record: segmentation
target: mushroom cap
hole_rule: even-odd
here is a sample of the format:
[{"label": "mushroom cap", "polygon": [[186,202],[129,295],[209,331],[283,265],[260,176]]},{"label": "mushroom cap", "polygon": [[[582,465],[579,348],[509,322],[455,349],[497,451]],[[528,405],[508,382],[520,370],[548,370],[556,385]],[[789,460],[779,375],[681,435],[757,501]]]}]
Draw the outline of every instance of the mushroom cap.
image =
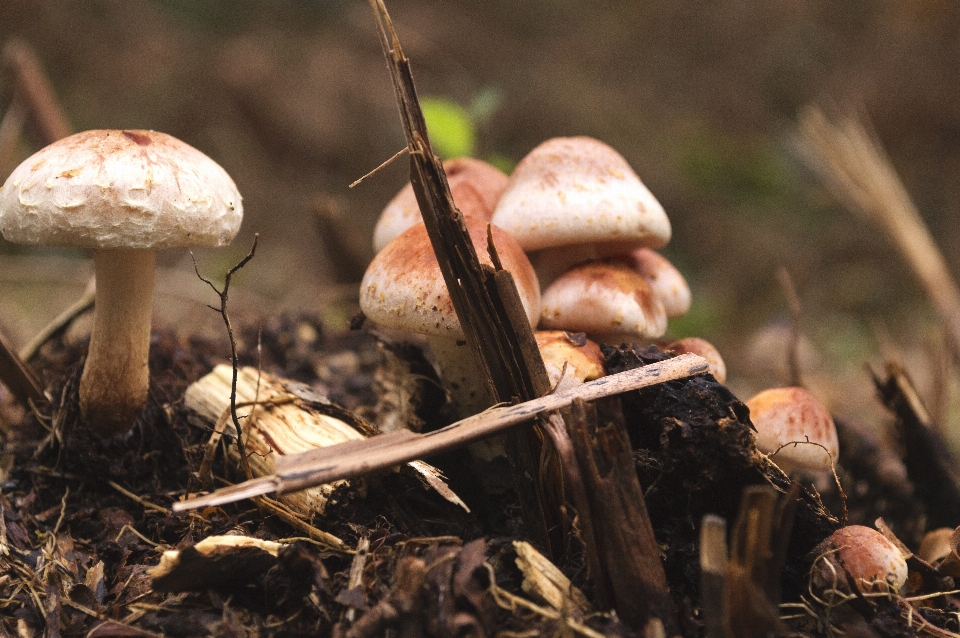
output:
[{"label": "mushroom cap", "polygon": [[757,449],[768,455],[776,453],[771,459],[788,475],[795,469],[805,469],[813,471],[829,470],[840,452],[836,427],[828,410],[812,393],[800,387],[783,387],[762,391],[746,402],[751,420],[757,431],[756,439]]},{"label": "mushroom cap", "polygon": [[[360,287],[360,307],[367,317],[383,327],[422,334],[462,338],[464,334],[456,314],[424,224],[420,223],[401,234],[376,255],[367,268]],[[523,250],[509,234],[495,226],[491,226],[493,240],[504,269],[512,273],[531,327],[539,319],[540,291],[536,276]],[[486,250],[488,222],[464,216],[464,221],[481,263],[493,265]]]},{"label": "mushroom cap", "polygon": [[44,148],[19,164],[0,189],[0,233],[14,243],[103,249],[124,248],[148,249],[187,246],[219,246],[228,244],[237,232],[242,220],[241,196],[229,175],[215,162],[196,149],[167,134],[144,130],[90,130],[66,137]]},{"label": "mushroom cap", "polygon": [[689,309],[691,304],[691,291],[684,277],[674,265],[663,256],[650,248],[643,247],[632,251],[625,260],[642,276],[647,279],[654,291],[660,298],[664,305],[668,318],[682,317]]},{"label": "mushroom cap", "polygon": [[569,270],[557,279],[543,292],[541,306],[541,327],[545,329],[557,329],[601,335],[613,334],[641,338],[654,338],[662,336],[666,330],[667,318],[661,301],[657,298],[646,279],[624,264],[604,262],[589,262]]},{"label": "mushroom cap", "polygon": [[690,353],[703,357],[709,363],[709,371],[720,384],[725,383],[727,374],[725,363],[719,352],[710,342],[698,337],[686,337],[660,346],[662,350],[668,351],[678,355]]},{"label": "mushroom cap", "polygon": [[[508,183],[508,176],[493,165],[478,159],[463,157],[449,160],[443,163],[444,170],[454,202],[464,216],[475,216],[485,221],[490,221],[496,204]],[[412,185],[408,182],[386,206],[379,217],[373,233],[374,249],[377,253],[396,237],[409,228],[423,221]]]},{"label": "mushroom cap", "polygon": [[590,340],[582,333],[573,333],[561,330],[544,330],[533,333],[552,385],[556,386],[562,379],[571,379],[582,382],[605,376],[604,359],[599,347],[596,343]]},{"label": "mushroom cap", "polygon": [[908,567],[904,558],[897,546],[876,530],[861,525],[850,525],[839,529],[813,550],[833,565],[817,564],[814,571],[815,578],[820,586],[841,585],[845,580],[840,565],[847,570],[862,593],[880,592],[897,592],[904,586],[908,577]]},{"label": "mushroom cap", "polygon": [[662,246],[670,240],[671,227],[664,210],[622,156],[607,144],[588,137],[568,137],[547,140],[531,151],[516,167],[497,205],[492,221],[512,234],[526,250],[573,244],[614,241],[627,242],[632,246]]}]

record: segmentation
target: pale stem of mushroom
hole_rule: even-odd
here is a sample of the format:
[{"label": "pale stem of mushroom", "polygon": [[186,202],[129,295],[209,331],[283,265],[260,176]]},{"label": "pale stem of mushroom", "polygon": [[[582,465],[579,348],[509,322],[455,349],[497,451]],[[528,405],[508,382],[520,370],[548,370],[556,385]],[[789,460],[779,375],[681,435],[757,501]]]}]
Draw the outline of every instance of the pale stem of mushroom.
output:
[{"label": "pale stem of mushroom", "polygon": [[493,405],[493,400],[485,384],[481,367],[467,345],[461,341],[462,345],[458,345],[456,338],[429,335],[427,340],[439,368],[442,381],[453,402],[463,417],[479,413]]},{"label": "pale stem of mushroom", "polygon": [[93,327],[88,354],[80,384],[80,408],[91,429],[103,436],[125,432],[131,425],[146,401],[149,383],[148,358],[150,337],[155,256],[153,250],[145,249],[95,250],[96,296]]}]

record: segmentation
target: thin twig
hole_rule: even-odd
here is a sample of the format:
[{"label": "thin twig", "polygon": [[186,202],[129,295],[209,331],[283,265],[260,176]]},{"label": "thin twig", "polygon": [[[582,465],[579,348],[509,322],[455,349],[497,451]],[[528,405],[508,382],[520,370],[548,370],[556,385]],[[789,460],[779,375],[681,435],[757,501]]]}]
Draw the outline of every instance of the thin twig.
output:
[{"label": "thin twig", "polygon": [[402,430],[296,454],[276,458],[276,473],[251,480],[208,494],[172,504],[175,512],[201,507],[220,505],[276,491],[283,493],[350,478],[454,449],[497,434],[535,418],[540,414],[564,408],[578,398],[588,401],[707,372],[708,364],[703,358],[692,353],[600,378],[566,390],[510,406],[493,408],[427,434],[418,434],[408,430]]},{"label": "thin twig", "polygon": [[62,312],[41,330],[33,339],[20,349],[19,354],[22,359],[28,362],[48,340],[64,330],[78,317],[93,306],[96,295],[95,279],[91,278],[82,296]]},{"label": "thin twig", "polygon": [[358,179],[351,183],[348,187],[353,188],[371,177],[375,175],[398,159],[409,151],[409,147],[407,145],[388,159]]},{"label": "thin twig", "polygon": [[232,276],[249,262],[254,256],[258,242],[259,234],[255,234],[252,246],[248,254],[226,273],[222,290],[217,288],[212,282],[201,275],[195,257],[191,254],[197,277],[209,286],[220,298],[220,307],[207,306],[221,315],[225,324],[231,349],[231,361],[233,370],[230,401],[231,417],[236,430],[236,443],[242,469],[247,479],[253,478],[248,462],[242,435],[242,429],[237,412],[236,393],[238,374],[238,365],[237,346],[231,322],[227,312],[228,292]]}]

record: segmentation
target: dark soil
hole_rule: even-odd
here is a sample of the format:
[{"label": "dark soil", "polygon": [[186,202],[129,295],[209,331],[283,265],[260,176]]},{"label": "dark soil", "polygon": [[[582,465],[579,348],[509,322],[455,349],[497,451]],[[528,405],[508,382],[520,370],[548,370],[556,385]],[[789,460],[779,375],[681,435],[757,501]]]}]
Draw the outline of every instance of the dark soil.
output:
[{"label": "dark soil", "polygon": [[[59,341],[48,343],[34,363],[59,400],[21,419],[4,448],[12,463],[0,491],[3,516],[0,585],[0,628],[6,633],[76,636],[205,635],[381,635],[387,626],[434,636],[485,635],[505,630],[556,633],[560,620],[514,609],[490,593],[490,573],[501,589],[524,597],[511,541],[525,537],[520,512],[511,489],[489,492],[483,473],[507,473],[506,467],[482,466],[462,450],[430,460],[445,472],[453,489],[473,508],[470,514],[450,504],[401,471],[368,479],[363,490],[342,491],[324,515],[309,522],[354,546],[364,538],[370,542],[361,588],[346,588],[353,557],[301,540],[286,545],[277,557],[245,565],[172,592],[154,591],[148,572],[165,549],[184,549],[211,535],[242,534],[266,540],[288,539],[301,534],[247,502],[180,515],[170,513],[169,506],[189,490],[196,490],[200,448],[210,432],[188,421],[181,399],[187,386],[226,358],[223,345],[157,331],[151,353],[152,382],[149,405],[126,437],[101,442],[86,429],[78,414],[76,391],[83,351]],[[706,374],[623,395],[622,407],[636,465],[684,636],[703,635],[698,538],[701,517],[712,513],[734,523],[746,485],[772,485],[783,497],[791,482],[754,449],[748,410],[733,394]],[[242,361],[308,384],[350,410],[372,414],[377,409],[377,372],[385,353],[370,334],[326,335],[316,319],[286,316],[242,331],[244,341],[260,339],[261,347]],[[806,591],[811,549],[840,525],[812,487],[800,489],[779,585],[785,602],[805,601],[810,611],[793,629],[807,636],[831,635],[831,629],[860,623],[878,636],[914,635],[895,600],[874,599],[835,610],[817,604]],[[846,445],[839,476],[847,489],[846,510],[849,521],[869,524],[880,514],[911,543],[916,542],[926,505],[909,497],[909,480],[892,485],[875,476],[876,443],[842,425]],[[654,348],[624,347],[605,349],[610,373],[669,357]],[[591,590],[580,538],[574,536],[561,568],[589,597]],[[450,420],[436,400],[421,402],[418,416],[429,430]],[[925,621],[945,629],[955,622],[949,602],[923,611]],[[602,632],[629,636],[633,630],[602,614],[583,621]],[[844,510],[839,493],[826,491],[823,498],[840,516]],[[214,475],[236,482],[238,469],[219,463]],[[393,353],[422,366],[422,354],[403,347]]]}]

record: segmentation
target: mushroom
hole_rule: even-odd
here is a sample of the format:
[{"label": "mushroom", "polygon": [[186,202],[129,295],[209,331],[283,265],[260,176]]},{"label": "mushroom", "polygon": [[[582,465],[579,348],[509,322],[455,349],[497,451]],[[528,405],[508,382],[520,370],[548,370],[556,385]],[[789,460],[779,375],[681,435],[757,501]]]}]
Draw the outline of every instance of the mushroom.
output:
[{"label": "mushroom", "polygon": [[663,256],[650,248],[642,247],[618,258],[626,263],[647,280],[654,292],[661,300],[668,318],[674,318],[682,316],[689,310],[691,303],[691,292],[685,278],[673,264]]},{"label": "mushroom", "polygon": [[188,246],[221,246],[229,243],[239,228],[242,218],[241,198],[233,181],[219,165],[196,149],[168,135],[146,130],[93,130],[72,135],[43,148],[18,166],[0,189],[0,232],[9,241],[24,244],[94,248],[96,283],[95,315],[89,350],[80,384],[80,408],[90,428],[104,437],[127,431],[145,402],[149,384],[148,359],[155,249]]},{"label": "mushroom", "polygon": [[549,139],[534,149],[517,165],[497,205],[492,221],[515,237],[526,251],[581,244],[612,243],[631,248],[642,246],[658,247],[667,244],[671,234],[670,223],[663,209],[622,156],[607,144],[588,137],[570,137]]},{"label": "mushroom", "polygon": [[614,342],[624,339],[649,339],[661,337],[666,332],[667,318],[663,305],[646,280],[629,267],[621,263],[587,262],[566,272],[543,291],[540,328],[585,332],[597,341]]},{"label": "mushroom", "polygon": [[[490,221],[495,207],[508,182],[508,176],[491,164],[474,158],[465,157],[447,160],[443,165],[454,202],[464,216],[473,216],[485,221]],[[423,221],[412,185],[408,182],[387,205],[382,212],[375,227],[373,237],[374,249],[377,253],[391,241],[409,228]]]},{"label": "mushroom", "polygon": [[817,472],[830,470],[839,453],[839,445],[836,427],[828,410],[811,392],[799,387],[783,387],[762,391],[746,402],[751,420],[757,431],[756,440],[757,448],[763,453],[771,456],[773,461],[788,475],[797,469]]},{"label": "mushroom", "polygon": [[696,354],[707,360],[710,372],[719,383],[725,383],[727,374],[725,363],[717,349],[710,342],[698,337],[688,337],[658,346],[662,349],[678,355],[688,353]]},{"label": "mushroom", "polygon": [[586,338],[585,333],[574,333],[561,330],[541,330],[534,333],[535,338],[552,387],[557,390],[605,376],[604,359],[599,347],[596,343]]},{"label": "mushroom", "polygon": [[851,525],[838,529],[812,551],[817,557],[813,569],[813,585],[821,589],[828,588],[847,592],[845,572],[851,576],[856,587],[863,593],[896,593],[905,585],[908,575],[908,567],[904,558],[897,546],[876,530],[861,525]]},{"label": "mushroom", "polygon": [[[463,413],[471,414],[486,408],[492,403],[485,386],[479,381],[478,368],[472,353],[464,341],[465,336],[455,311],[424,224],[420,223],[401,234],[376,255],[368,267],[360,286],[360,307],[367,318],[388,329],[425,335],[451,397]],[[535,325],[539,316],[540,292],[536,276],[523,250],[509,234],[495,226],[490,226],[494,244],[503,267],[512,274],[531,327]],[[486,250],[488,222],[465,216],[464,221],[481,263],[493,265]]]}]

